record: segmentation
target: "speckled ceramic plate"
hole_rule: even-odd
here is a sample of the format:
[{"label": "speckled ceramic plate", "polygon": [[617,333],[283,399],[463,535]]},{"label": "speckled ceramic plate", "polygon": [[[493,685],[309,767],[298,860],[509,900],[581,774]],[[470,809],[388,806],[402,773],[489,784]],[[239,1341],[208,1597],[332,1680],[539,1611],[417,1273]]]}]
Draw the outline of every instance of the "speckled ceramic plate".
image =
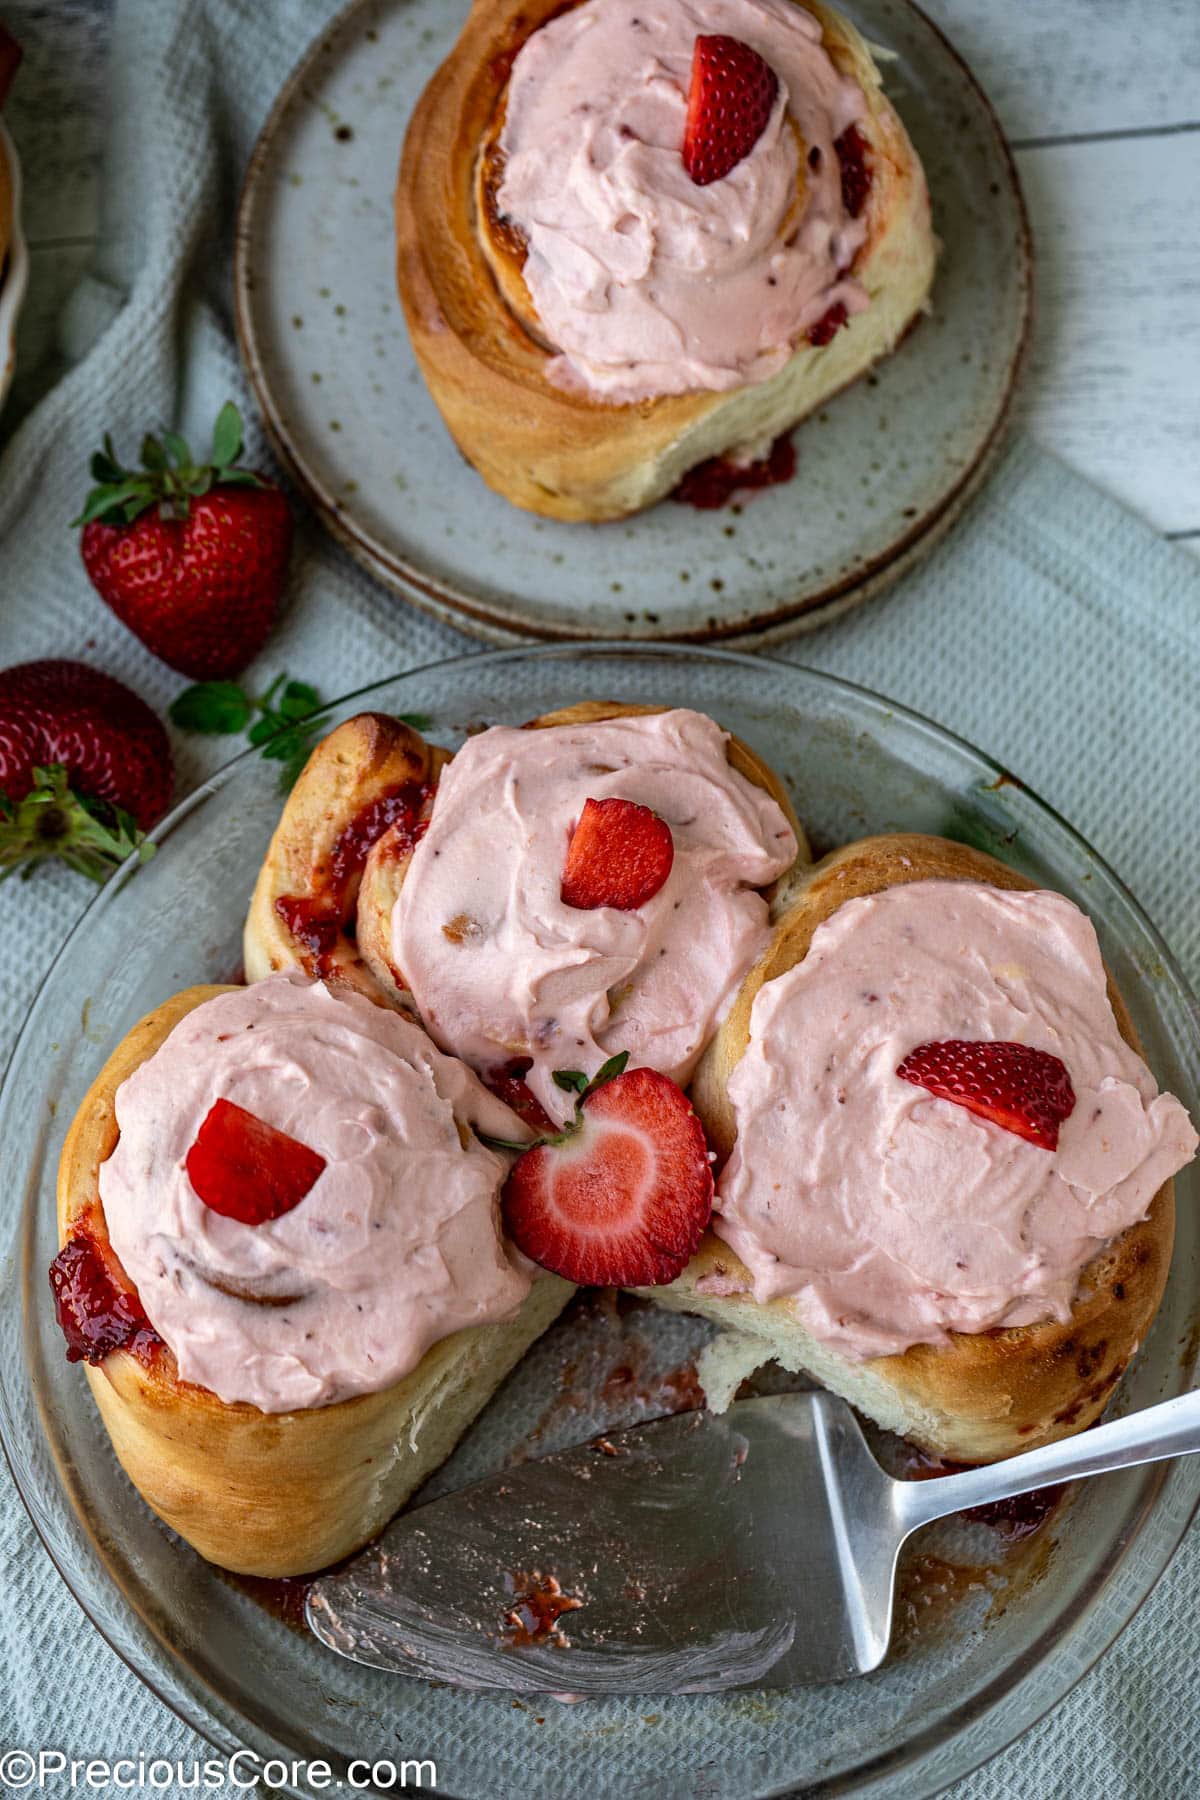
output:
[{"label": "speckled ceramic plate", "polygon": [[465,10],[462,0],[356,0],[311,48],[281,94],[259,140],[247,177],[238,226],[236,298],[241,349],[277,447],[336,535],[382,582],[441,617],[499,642],[542,636],[770,640],[818,623],[882,588],[929,548],[969,498],[998,440],[1009,408],[1030,320],[1031,244],[1017,177],[991,107],[959,56],[910,0],[847,0],[846,11],[882,50],[887,85],[925,163],[944,252],[934,291],[935,311],[877,371],[797,428],[798,474],[791,484],[755,495],[741,510],[700,513],[669,500],[627,521],[597,526],[557,524],[520,512],[488,489],[455,449],[415,365],[393,279],[392,191],[402,140],[415,100],[455,39]]},{"label": "speckled ceramic plate", "polygon": [[13,227],[7,254],[0,261],[0,405],[2,405],[10,387],[15,367],[15,334],[17,318],[25,295],[28,275],[28,254],[21,225],[21,172],[14,145],[4,125],[0,121],[0,160],[7,163],[13,190]]}]

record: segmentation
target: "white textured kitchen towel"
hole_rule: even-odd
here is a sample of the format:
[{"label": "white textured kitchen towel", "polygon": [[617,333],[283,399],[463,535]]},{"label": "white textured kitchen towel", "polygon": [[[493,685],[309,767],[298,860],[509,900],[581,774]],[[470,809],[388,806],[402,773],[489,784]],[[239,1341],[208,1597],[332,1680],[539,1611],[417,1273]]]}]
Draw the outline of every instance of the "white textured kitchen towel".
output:
[{"label": "white textured kitchen towel", "polygon": [[[1196,979],[1200,977],[1200,913],[1195,904],[1195,855],[1200,833],[1200,570],[1027,442],[1005,455],[982,498],[932,557],[890,594],[786,653],[885,691],[964,734],[1011,767],[1077,825],[1131,886]],[[175,420],[201,437],[219,402],[234,392],[252,417],[229,328],[229,251],[237,184],[259,124],[300,49],[334,11],[328,0],[126,0],[118,9],[110,68],[112,133],[105,167],[105,249],[62,323],[74,367],[9,441],[0,460],[0,664],[35,655],[85,653],[162,707],[180,684],[118,625],[89,589],[69,530],[88,456],[106,428],[128,445],[148,423]],[[1151,1800],[1195,1791],[1199,1765],[1200,1539],[1193,1536],[1138,1619],[1053,1717],[955,1791],[963,1800],[1021,1793],[1084,1800]],[[0,1481],[0,1747],[52,1745],[79,1757],[146,1752],[189,1761],[202,1747],[133,1677],[82,1618],[44,1556],[6,1476]],[[381,591],[309,522],[300,531],[286,617],[258,673],[286,666],[331,694],[473,645]],[[5,1053],[47,962],[87,894],[76,879],[48,872],[0,891],[0,1048]],[[190,785],[223,751],[180,745],[180,788]],[[5,0],[13,29],[45,10],[31,0]],[[443,1786],[454,1792],[453,1763],[443,1764]],[[251,454],[266,451],[252,427]]]}]

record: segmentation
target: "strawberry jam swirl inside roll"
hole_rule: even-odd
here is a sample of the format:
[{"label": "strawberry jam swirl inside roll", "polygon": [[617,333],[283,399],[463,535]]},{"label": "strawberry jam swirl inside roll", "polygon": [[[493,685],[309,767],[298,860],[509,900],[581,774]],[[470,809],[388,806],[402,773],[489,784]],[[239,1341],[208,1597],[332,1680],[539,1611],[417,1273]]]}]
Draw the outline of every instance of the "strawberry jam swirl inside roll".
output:
[{"label": "strawberry jam swirl inside roll", "polygon": [[[763,381],[782,369],[803,336],[836,308],[839,320],[864,310],[869,298],[850,270],[868,228],[847,209],[836,141],[867,113],[862,90],[837,70],[823,45],[818,21],[792,0],[585,0],[534,32],[515,59],[506,96],[496,206],[527,243],[524,279],[544,336],[557,352],[547,371],[551,380],[616,403],[697,390],[717,391]],[[731,37],[762,57],[777,81],[769,116],[756,142],[727,174],[701,185],[691,178],[683,154],[697,37]]]},{"label": "strawberry jam swirl inside roll", "polygon": [[[793,829],[776,801],[728,764],[725,732],[702,713],[677,711],[529,730],[494,727],[467,740],[441,778],[428,830],[415,852],[392,916],[393,954],[434,1039],[489,1078],[516,1063],[549,1117],[563,1122],[573,1114],[575,1098],[555,1085],[554,1071],[578,1070],[590,1075],[619,1051],[683,1084],[769,936],[767,903],[759,891],[789,868],[798,850]],[[603,892],[585,896],[563,881],[569,854],[588,803],[617,800],[649,811],[670,830],[671,863],[661,885],[644,901],[628,884],[629,841],[595,844],[595,876],[620,904],[599,904]]]},{"label": "strawberry jam swirl inside roll", "polygon": [[429,1347],[460,1328],[509,1319],[519,1310],[531,1284],[501,1243],[497,1204],[507,1162],[472,1136],[471,1124],[504,1139],[523,1135],[517,1120],[465,1067],[438,1052],[418,1026],[356,994],[284,973],[209,1000],[184,1017],[157,1051],[122,1084],[115,1099],[120,1141],[100,1170],[100,1191],[111,1241],[155,1328],[176,1356],[181,1379],[269,1412],[315,1407],[384,1388],[411,1372]]},{"label": "strawberry jam swirl inside roll", "polygon": [[[1181,1103],[1158,1090],[1152,1073],[1118,1032],[1094,927],[1068,899],[1051,892],[1011,892],[971,883],[926,880],[848,901],[817,929],[805,959],[760,989],[752,1007],[749,1045],[728,1080],[738,1138],[718,1184],[714,1228],[752,1273],[756,1300],[787,1296],[805,1328],[847,1355],[872,1356],[945,1340],[945,1334],[1068,1319],[1082,1271],[1105,1244],[1145,1217],[1156,1191],[1194,1156],[1198,1138]],[[973,1090],[993,1111],[984,1116],[897,1073],[903,1065],[938,1087],[933,1070],[948,1058],[969,1063]],[[1056,1108],[1048,1147],[1021,1132],[1041,1130],[1044,1108]]]}]

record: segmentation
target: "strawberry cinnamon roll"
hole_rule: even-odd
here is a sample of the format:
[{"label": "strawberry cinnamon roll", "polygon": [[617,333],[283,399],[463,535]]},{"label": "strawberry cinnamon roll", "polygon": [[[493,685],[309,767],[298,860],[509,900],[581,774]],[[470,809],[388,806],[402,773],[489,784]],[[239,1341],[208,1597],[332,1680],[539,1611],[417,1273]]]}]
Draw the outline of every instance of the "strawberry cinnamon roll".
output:
[{"label": "strawberry cinnamon roll", "polygon": [[268,1576],[304,1572],[330,1563],[367,1540],[443,1457],[513,1363],[558,1311],[571,1289],[520,1261],[502,1239],[497,1201],[510,1161],[482,1143],[476,1131],[520,1141],[521,1123],[466,1067],[438,1051],[418,1026],[359,994],[291,973],[241,989],[191,989],[149,1016],[114,1053],[85,1101],[64,1146],[60,1174],[60,1251],[50,1275],[70,1357],[82,1360],[119,1459],[150,1507],[207,1557],[232,1569]]},{"label": "strawberry cinnamon roll", "polygon": [[719,455],[745,463],[892,348],[928,299],[936,252],[924,175],[863,38],[842,16],[811,0],[476,0],[456,47],[426,89],[408,129],[396,198],[399,286],[417,359],[454,438],[488,483],[519,506],[561,519],[609,519],[652,504],[700,462]]},{"label": "strawberry cinnamon roll", "polygon": [[1119,996],[1106,977],[1093,925],[1066,897],[1038,890],[982,854],[940,839],[900,837],[867,840],[825,859],[797,892],[696,1075],[693,1100],[722,1158],[711,1237],[666,1302],[720,1316],[932,1452],[976,1462],[1061,1436],[1096,1418],[1153,1318],[1167,1273],[1173,1232],[1172,1178],[1195,1154],[1198,1138],[1180,1102],[1158,1091]]},{"label": "strawberry cinnamon roll", "polygon": [[359,942],[378,978],[403,984],[434,1039],[495,1083],[519,1075],[550,1120],[568,1119],[574,1102],[555,1075],[572,1069],[591,1076],[616,1052],[683,1084],[769,937],[769,895],[801,853],[802,836],[781,786],[764,764],[705,715],[687,710],[653,711],[591,705],[546,716],[532,729],[493,728],[468,739],[442,776],[427,828],[416,847],[397,859],[386,836],[368,858],[359,907]]},{"label": "strawberry cinnamon roll", "polygon": [[415,843],[428,820],[434,789],[450,753],[428,743],[404,722],[382,713],[363,713],[334,728],[314,749],[286,802],[255,886],[244,932],[244,966],[252,982],[277,971],[296,967],[313,977],[334,978],[378,998],[381,992],[366,970],[356,939],[356,903],[364,866],[371,846],[387,831],[392,845]]}]

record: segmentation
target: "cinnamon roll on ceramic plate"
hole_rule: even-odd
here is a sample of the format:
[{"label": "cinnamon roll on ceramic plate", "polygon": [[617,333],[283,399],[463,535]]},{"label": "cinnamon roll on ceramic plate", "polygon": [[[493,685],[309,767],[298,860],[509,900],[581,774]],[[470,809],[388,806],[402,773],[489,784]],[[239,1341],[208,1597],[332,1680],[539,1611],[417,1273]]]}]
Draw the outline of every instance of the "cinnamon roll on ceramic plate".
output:
[{"label": "cinnamon roll on ceramic plate", "polygon": [[609,520],[652,505],[698,464],[719,456],[744,464],[890,351],[928,301],[936,256],[924,173],[863,37],[843,16],[813,0],[476,0],[454,50],[428,85],[408,128],[396,197],[399,286],[418,364],[456,442],[486,481],[518,506],[562,520]]},{"label": "cinnamon roll on ceramic plate", "polygon": [[652,1291],[657,1303],[703,1314],[750,1338],[728,1346],[728,1382],[769,1356],[812,1375],[882,1425],[943,1459],[984,1463],[1083,1429],[1099,1417],[1153,1320],[1166,1281],[1174,1234],[1173,1176],[1193,1158],[1198,1142],[1184,1107],[1157,1088],[1118,990],[1106,975],[1091,922],[1074,904],[968,846],[929,836],[868,838],[829,855],[806,875],[778,919],[772,940],[700,1062],[691,1098],[721,1161],[712,1232],[676,1284]]},{"label": "cinnamon roll on ceramic plate", "polygon": [[192,988],[159,1006],[118,1045],[87,1094],[64,1144],[59,1170],[59,1250],[50,1277],[70,1356],[81,1360],[119,1461],[149,1507],[208,1559],[237,1572],[276,1577],[316,1570],[366,1542],[448,1453],[521,1355],[558,1314],[572,1288],[516,1256],[501,1238],[497,1200],[510,1160],[482,1144],[475,1130],[512,1140],[524,1136],[519,1120],[462,1065],[438,1052],[418,1026],[350,989],[291,972],[242,988]]}]

